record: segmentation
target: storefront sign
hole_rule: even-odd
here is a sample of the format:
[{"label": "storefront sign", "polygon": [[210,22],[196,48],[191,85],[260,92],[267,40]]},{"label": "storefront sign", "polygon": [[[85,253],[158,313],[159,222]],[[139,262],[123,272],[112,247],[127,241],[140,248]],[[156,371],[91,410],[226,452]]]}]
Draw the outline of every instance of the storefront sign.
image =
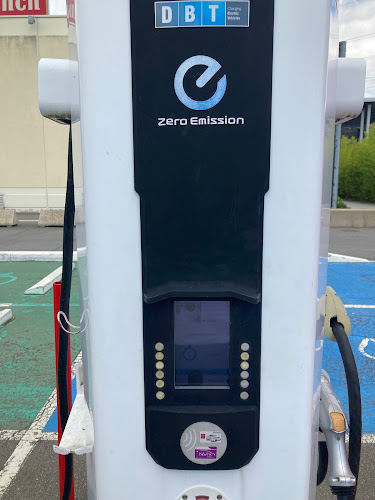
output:
[{"label": "storefront sign", "polygon": [[0,0],[0,16],[33,15],[48,15],[48,0]]}]

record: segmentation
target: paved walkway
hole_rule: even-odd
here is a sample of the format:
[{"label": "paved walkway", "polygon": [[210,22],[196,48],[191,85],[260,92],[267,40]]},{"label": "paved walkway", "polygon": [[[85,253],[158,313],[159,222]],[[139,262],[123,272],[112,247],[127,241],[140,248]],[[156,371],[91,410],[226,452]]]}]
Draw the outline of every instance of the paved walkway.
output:
[{"label": "paved walkway", "polygon": [[343,200],[349,208],[356,209],[375,209],[375,203],[365,203],[356,201],[348,200]]}]

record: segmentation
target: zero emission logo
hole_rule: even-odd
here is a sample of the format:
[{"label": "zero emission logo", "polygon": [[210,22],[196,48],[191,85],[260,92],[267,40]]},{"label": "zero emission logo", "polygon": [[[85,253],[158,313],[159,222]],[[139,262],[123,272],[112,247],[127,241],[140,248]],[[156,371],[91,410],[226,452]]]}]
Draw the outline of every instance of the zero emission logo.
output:
[{"label": "zero emission logo", "polygon": [[[219,62],[209,56],[201,55],[196,55],[185,60],[179,67],[176,72],[174,79],[174,89],[177,97],[182,104],[191,110],[204,111],[208,110],[216,106],[223,98],[226,92],[227,86],[227,77],[225,74],[217,83],[215,93],[208,99],[200,101],[192,99],[186,92],[184,86],[184,79],[187,72],[195,66],[206,66],[207,68],[196,81],[197,88],[203,88],[213,78],[222,67]],[[202,117],[193,116],[188,118],[178,118],[158,117],[158,127],[171,126],[196,126],[219,125],[244,125],[246,120],[242,117],[229,117],[226,115],[221,117],[214,117],[210,116]]]},{"label": "zero emission logo", "polygon": [[223,99],[227,86],[227,79],[225,74],[217,84],[217,89],[212,97],[204,101],[197,101],[190,98],[185,91],[183,83],[186,73],[193,67],[199,65],[207,66],[207,68],[199,78],[197,79],[196,84],[198,88],[203,88],[214,76],[221,68],[221,65],[214,59],[210,57],[202,55],[198,55],[189,58],[181,64],[176,73],[174,81],[174,86],[176,94],[179,100],[187,107],[194,110],[207,110],[217,105]]}]

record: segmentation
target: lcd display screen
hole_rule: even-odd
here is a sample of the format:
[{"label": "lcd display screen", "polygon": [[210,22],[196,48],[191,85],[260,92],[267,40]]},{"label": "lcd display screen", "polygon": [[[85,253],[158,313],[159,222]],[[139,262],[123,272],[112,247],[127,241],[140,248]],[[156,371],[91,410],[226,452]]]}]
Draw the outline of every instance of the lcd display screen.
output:
[{"label": "lcd display screen", "polygon": [[174,301],[175,371],[175,387],[196,388],[200,387],[229,388],[229,358],[230,336],[230,301]]}]

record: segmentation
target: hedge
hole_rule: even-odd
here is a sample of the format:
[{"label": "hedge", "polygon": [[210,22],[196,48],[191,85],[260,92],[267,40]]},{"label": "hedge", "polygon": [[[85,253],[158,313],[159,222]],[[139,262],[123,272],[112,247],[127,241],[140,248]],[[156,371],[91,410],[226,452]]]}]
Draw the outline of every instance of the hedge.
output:
[{"label": "hedge", "polygon": [[358,200],[364,202],[375,202],[375,123],[370,126],[370,133],[361,141],[357,141],[354,137],[350,139],[344,136],[342,137],[340,155],[339,184],[339,196],[345,199]]}]

